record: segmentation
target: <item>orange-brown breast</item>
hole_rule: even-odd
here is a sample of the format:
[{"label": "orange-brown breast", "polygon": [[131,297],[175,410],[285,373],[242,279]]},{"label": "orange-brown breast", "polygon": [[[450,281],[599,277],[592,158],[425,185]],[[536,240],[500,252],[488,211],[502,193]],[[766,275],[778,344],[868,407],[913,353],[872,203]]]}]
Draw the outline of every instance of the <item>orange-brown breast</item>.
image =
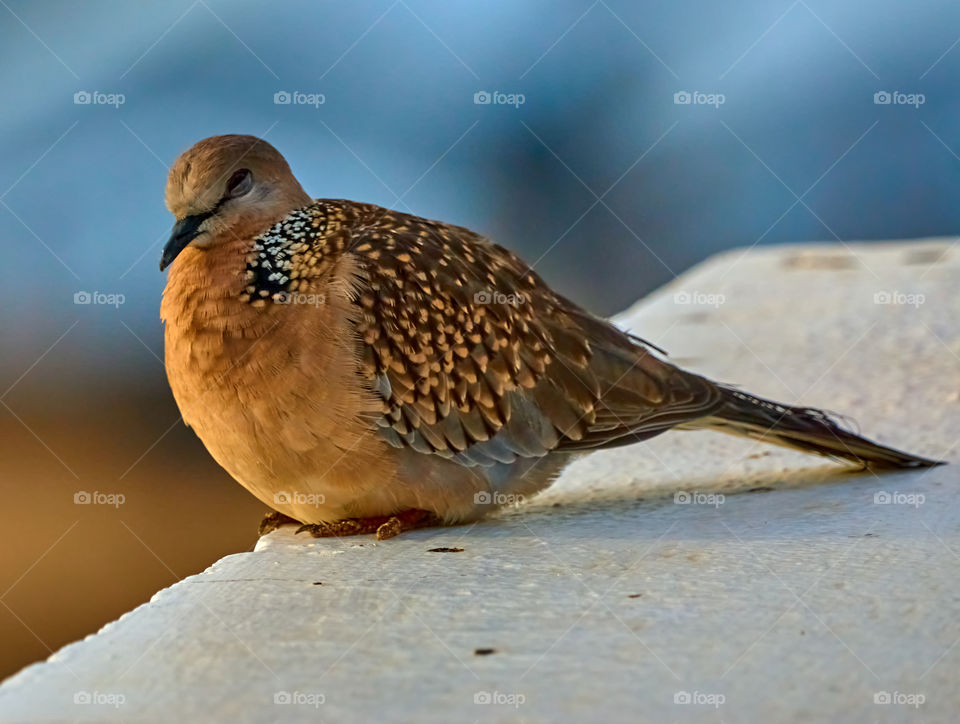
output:
[{"label": "orange-brown breast", "polygon": [[[341,255],[322,276],[300,283],[299,293],[313,302],[252,304],[244,296],[252,242],[232,236],[228,239],[214,239],[207,249],[187,248],[172,265],[160,313],[165,322],[165,356],[169,381],[185,422],[193,428],[217,462],[265,503],[302,520],[331,520],[363,514],[368,507],[378,507],[394,473],[387,447],[374,433],[372,421],[381,407],[357,376],[355,306],[352,302],[353,259]],[[283,497],[312,496],[313,503],[284,509]]]}]

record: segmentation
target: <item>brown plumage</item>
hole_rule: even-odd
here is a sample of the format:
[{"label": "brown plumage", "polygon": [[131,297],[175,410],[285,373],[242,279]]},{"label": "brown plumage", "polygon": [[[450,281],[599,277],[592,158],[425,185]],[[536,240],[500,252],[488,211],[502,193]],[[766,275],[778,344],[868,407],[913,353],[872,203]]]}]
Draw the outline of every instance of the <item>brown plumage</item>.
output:
[{"label": "brown plumage", "polygon": [[[170,171],[166,203],[178,220],[160,265],[171,267],[163,301],[168,379],[186,423],[193,427],[216,460],[247,488],[275,510],[314,527],[313,533],[369,530],[363,521],[391,520],[390,532],[436,520],[449,523],[471,520],[517,496],[528,496],[548,485],[573,454],[631,443],[674,428],[711,428],[874,466],[917,467],[936,463],[872,443],[839,427],[823,412],[766,401],[684,371],[656,356],[655,350],[555,293],[517,256],[469,230],[362,203],[309,198],[280,154],[266,142],[249,136],[220,136],[201,141],[179,158]],[[359,518],[344,529],[334,522]]]}]

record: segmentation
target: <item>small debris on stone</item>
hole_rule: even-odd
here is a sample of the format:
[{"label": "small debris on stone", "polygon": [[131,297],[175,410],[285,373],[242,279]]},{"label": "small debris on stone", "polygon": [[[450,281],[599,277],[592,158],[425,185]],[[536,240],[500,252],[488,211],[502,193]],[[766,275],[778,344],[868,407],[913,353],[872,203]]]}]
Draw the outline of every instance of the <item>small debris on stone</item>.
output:
[{"label": "small debris on stone", "polygon": [[440,547],[438,548],[428,549],[427,553],[428,552],[443,553],[449,553],[464,552],[464,548]]}]

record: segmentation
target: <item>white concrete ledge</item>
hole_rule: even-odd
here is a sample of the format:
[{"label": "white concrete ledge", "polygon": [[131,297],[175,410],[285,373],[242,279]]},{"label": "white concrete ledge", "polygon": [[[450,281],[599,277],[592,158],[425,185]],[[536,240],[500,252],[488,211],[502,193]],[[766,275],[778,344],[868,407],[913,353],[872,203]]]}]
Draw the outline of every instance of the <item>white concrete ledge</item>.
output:
[{"label": "white concrete ledge", "polygon": [[[592,456],[573,465],[554,487],[522,508],[470,527],[420,531],[378,544],[371,537],[316,541],[281,529],[262,539],[255,552],[232,555],[170,588],[99,632],[10,678],[0,688],[1,721],[525,721],[741,721],[947,722],[960,712],[960,615],[960,513],[956,464],[914,473],[854,474],[821,459],[710,433],[677,432],[631,448]],[[869,436],[930,457],[954,458],[960,433],[960,252],[941,239],[907,244],[778,247],[726,253],[699,266],[625,314],[622,321],[690,368],[770,397],[831,408],[857,418]]]}]

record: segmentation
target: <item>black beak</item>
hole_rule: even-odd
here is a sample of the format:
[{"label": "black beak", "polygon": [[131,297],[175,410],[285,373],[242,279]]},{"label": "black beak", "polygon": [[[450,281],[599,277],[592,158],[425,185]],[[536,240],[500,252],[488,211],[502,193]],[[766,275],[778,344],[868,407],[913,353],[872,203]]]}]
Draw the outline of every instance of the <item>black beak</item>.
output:
[{"label": "black beak", "polygon": [[172,230],[171,235],[163,250],[160,262],[160,271],[165,270],[174,260],[201,232],[198,228],[212,215],[212,211],[185,217],[177,221]]}]

